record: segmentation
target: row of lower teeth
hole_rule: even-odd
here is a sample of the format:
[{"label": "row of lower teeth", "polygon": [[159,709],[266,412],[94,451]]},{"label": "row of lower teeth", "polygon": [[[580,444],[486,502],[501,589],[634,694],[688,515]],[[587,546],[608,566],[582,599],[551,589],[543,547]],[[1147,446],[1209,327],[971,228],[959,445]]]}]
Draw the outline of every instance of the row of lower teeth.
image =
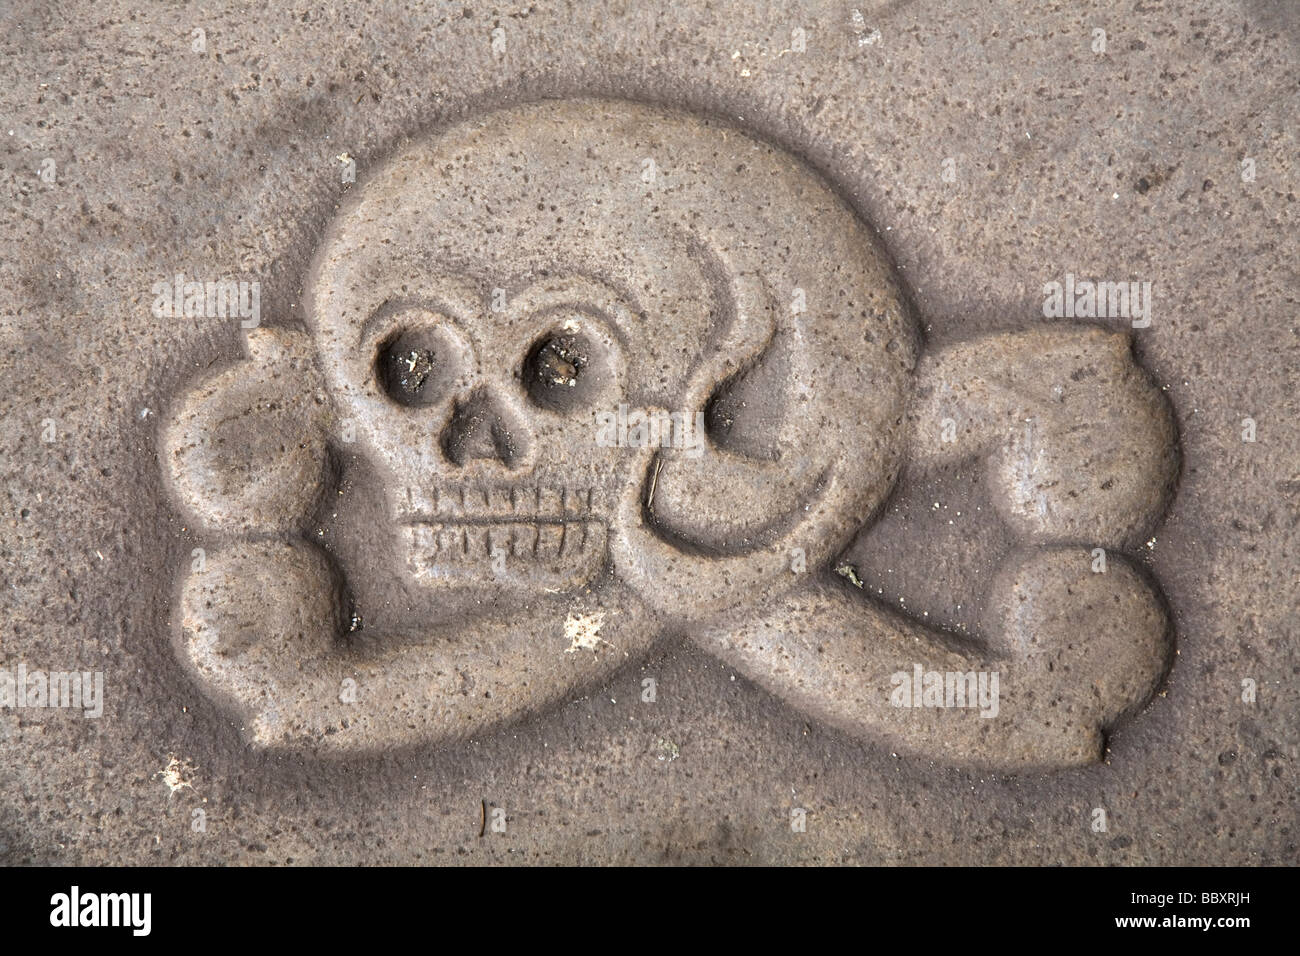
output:
[{"label": "row of lower teeth", "polygon": [[543,559],[584,554],[591,548],[604,548],[604,524],[594,520],[549,522],[507,522],[487,524],[422,524],[409,526],[413,546],[436,561],[457,562],[490,560],[495,555]]}]

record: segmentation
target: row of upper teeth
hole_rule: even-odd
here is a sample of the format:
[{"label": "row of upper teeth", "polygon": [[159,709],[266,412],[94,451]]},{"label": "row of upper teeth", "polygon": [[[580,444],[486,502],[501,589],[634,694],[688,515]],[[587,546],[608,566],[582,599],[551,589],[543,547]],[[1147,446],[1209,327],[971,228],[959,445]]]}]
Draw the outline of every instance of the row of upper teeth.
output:
[{"label": "row of upper teeth", "polygon": [[595,490],[589,487],[575,488],[560,486],[527,486],[517,485],[487,488],[466,486],[447,488],[434,488],[430,493],[407,487],[406,498],[407,511],[434,519],[472,520],[477,519],[501,520],[513,517],[532,520],[555,521],[594,516]]}]

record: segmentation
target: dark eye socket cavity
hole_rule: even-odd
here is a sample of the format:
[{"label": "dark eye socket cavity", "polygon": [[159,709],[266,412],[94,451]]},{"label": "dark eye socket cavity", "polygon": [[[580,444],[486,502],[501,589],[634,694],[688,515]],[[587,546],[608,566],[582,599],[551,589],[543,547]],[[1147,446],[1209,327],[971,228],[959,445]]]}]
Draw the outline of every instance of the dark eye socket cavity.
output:
[{"label": "dark eye socket cavity", "polygon": [[580,347],[576,334],[553,335],[544,340],[537,349],[534,356],[534,368],[536,381],[544,387],[576,387],[579,375],[583,373],[588,361],[586,351]]},{"label": "dark eye socket cavity", "polygon": [[541,407],[561,412],[579,407],[588,401],[596,384],[595,352],[592,341],[583,333],[558,330],[543,335],[530,349],[523,366],[523,384],[532,401]]},{"label": "dark eye socket cavity", "polygon": [[392,385],[404,392],[414,394],[420,391],[432,370],[436,356],[432,350],[425,348],[390,353],[388,377]]},{"label": "dark eye socket cavity", "polygon": [[435,341],[433,336],[419,330],[400,330],[387,338],[380,346],[376,358],[376,372],[378,381],[387,395],[399,404],[416,406],[430,404],[439,398],[445,385],[447,358],[441,344]]}]

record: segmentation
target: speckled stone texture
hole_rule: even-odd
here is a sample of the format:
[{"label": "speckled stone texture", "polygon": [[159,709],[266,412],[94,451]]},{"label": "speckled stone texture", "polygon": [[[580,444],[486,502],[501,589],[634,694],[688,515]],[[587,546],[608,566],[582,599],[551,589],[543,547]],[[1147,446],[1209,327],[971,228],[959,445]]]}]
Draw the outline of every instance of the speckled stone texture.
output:
[{"label": "speckled stone texture", "polygon": [[[16,3],[0,8],[0,225],[0,594],[0,668],[103,672],[104,712],[0,707],[0,861],[11,863],[413,863],[1294,864],[1297,860],[1300,333],[1296,238],[1300,15],[1289,2],[650,3],[133,5]],[[339,383],[319,357],[323,248],[396,156],[419,156],[432,135],[531,103],[596,99],[692,117],[774,147],[765,208],[801,215],[819,189],[787,177],[786,157],[874,233],[918,336],[889,352],[907,373],[905,416],[857,359],[817,366],[848,434],[888,407],[882,445],[853,464],[890,475],[852,500],[876,514],[837,556],[813,554],[815,583],[785,596],[707,564],[747,534],[765,548],[789,545],[751,512],[725,514],[707,482],[664,478],[663,517],[696,536],[702,571],[677,586],[650,551],[612,545],[616,570],[646,559],[634,600],[608,588],[579,608],[552,597],[564,640],[533,682],[508,653],[541,618],[508,586],[487,600],[446,604],[447,621],[466,621],[454,666],[393,667],[394,699],[350,736],[329,718],[300,724],[312,746],[275,746],[281,724],[256,725],[242,693],[312,669],[355,630],[366,639],[435,601],[374,543],[393,509],[393,450],[340,439]],[[1043,660],[1041,618],[1072,646],[1093,637],[1090,680],[1051,699],[1109,731],[1029,760],[1051,734],[978,730],[974,744],[919,710],[864,717],[858,664],[873,651],[837,639],[850,600],[878,608],[881,633],[902,620],[988,641],[990,652]],[[736,226],[725,189],[699,205],[703,232],[743,260],[747,241],[780,302],[797,280],[815,304],[850,227],[764,260],[762,223]],[[260,329],[226,318],[159,315],[157,282],[259,281]],[[1045,285],[1075,280],[1150,283],[1149,324],[1121,316],[1046,317]],[[465,234],[460,260],[493,249],[513,298],[544,245],[537,221],[502,188],[498,236],[484,244]],[[462,458],[511,443],[473,423],[486,409],[522,436],[523,408],[474,390],[447,417],[461,428],[442,448]],[[603,238],[596,279],[640,278],[650,266],[619,268],[648,242],[645,222],[626,212],[627,227]],[[410,719],[428,682],[471,700],[458,732],[420,730]],[[698,305],[688,268],[666,264],[655,304]],[[195,669],[205,622],[229,611],[219,666]],[[658,216],[678,217],[669,158],[661,182],[638,184]],[[948,421],[988,452],[973,463],[933,438]],[[645,122],[627,135],[638,151],[675,150]],[[1109,578],[1078,570],[1096,545],[1111,549]],[[286,635],[292,653],[262,659],[264,634]],[[557,219],[583,221],[557,180]],[[764,405],[765,384],[727,406]],[[577,679],[553,675],[605,654]],[[679,331],[650,340],[675,354]],[[1094,477],[1115,493],[1095,507]],[[559,220],[555,247],[576,255]],[[360,690],[386,686],[376,665]],[[744,180],[730,163],[717,182]],[[762,446],[763,428],[736,441]]]}]

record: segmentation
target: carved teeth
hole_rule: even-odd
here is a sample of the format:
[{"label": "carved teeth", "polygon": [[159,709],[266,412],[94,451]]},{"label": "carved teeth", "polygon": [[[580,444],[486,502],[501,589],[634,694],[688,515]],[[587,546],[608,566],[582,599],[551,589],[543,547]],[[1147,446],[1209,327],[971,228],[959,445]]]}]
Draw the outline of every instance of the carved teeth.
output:
[{"label": "carved teeth", "polygon": [[468,583],[496,583],[561,588],[575,587],[589,580],[605,565],[607,526],[597,518],[563,521],[430,522],[405,525],[400,532],[406,544],[408,565],[415,578],[427,582],[448,581]]},{"label": "carved teeth", "polygon": [[550,515],[563,516],[563,509],[564,489],[555,487],[538,487],[537,515]]},{"label": "carved teeth", "polygon": [[431,493],[409,488],[402,496],[399,520],[409,571],[418,582],[431,585],[442,583],[523,587],[536,590],[567,590],[585,584],[605,566],[607,526],[605,519],[595,514],[596,495],[590,487],[504,485],[437,488]]},{"label": "carved teeth", "polygon": [[566,489],[564,496],[564,514],[568,517],[577,517],[589,514],[591,510],[590,505],[592,493],[592,489]]},{"label": "carved teeth", "polygon": [[520,485],[484,488],[466,486],[435,489],[431,495],[413,488],[406,488],[401,498],[402,522],[407,523],[438,523],[442,522],[479,523],[518,521],[553,523],[594,517],[595,493],[591,487]]},{"label": "carved teeth", "polygon": [[567,537],[567,528],[563,525],[548,524],[539,527],[536,551],[537,556],[543,558],[558,556],[561,551]]},{"label": "carved teeth", "polygon": [[512,541],[512,554],[516,557],[531,557],[537,555],[539,540],[539,526],[535,525],[520,524],[515,526],[515,531]]},{"label": "carved teeth", "polygon": [[453,523],[449,524],[430,523],[408,525],[406,530],[413,547],[442,561],[460,562],[486,560],[497,550],[514,556],[544,559],[582,554],[597,541],[603,547],[606,526],[598,520],[560,522],[496,522],[488,524]]}]

